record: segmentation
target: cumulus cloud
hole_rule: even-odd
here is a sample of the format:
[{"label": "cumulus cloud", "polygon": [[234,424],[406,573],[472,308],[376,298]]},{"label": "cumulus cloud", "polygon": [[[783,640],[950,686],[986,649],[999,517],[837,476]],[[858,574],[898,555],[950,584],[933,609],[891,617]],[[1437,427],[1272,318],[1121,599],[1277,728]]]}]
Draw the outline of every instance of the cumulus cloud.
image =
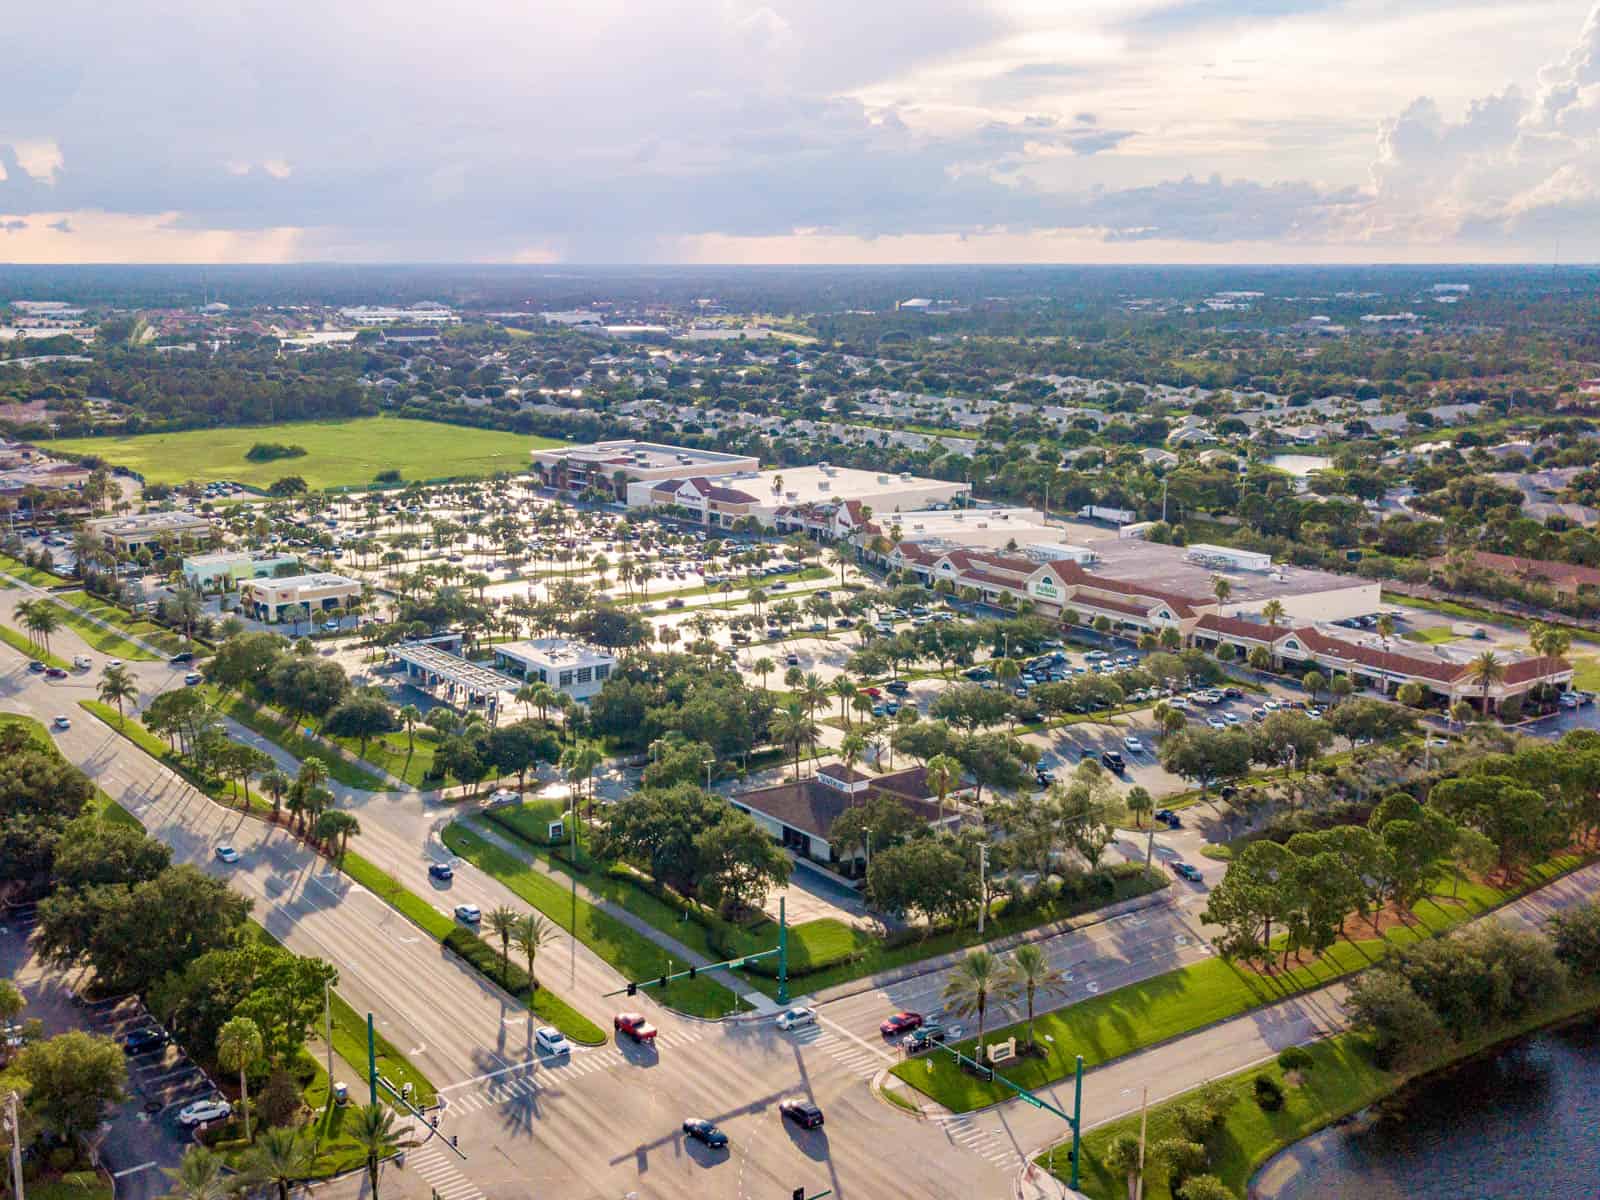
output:
[{"label": "cumulus cloud", "polygon": [[0,219],[0,231],[8,234],[24,232],[28,229],[28,222],[19,218]]},{"label": "cumulus cloud", "polygon": [[1450,119],[1430,97],[1419,97],[1379,128],[1377,156],[1372,169],[1373,201],[1358,223],[1368,237],[1408,237],[1420,240],[1516,241],[1527,244],[1571,230],[1585,235],[1592,253],[1600,230],[1600,6],[1595,5],[1569,53],[1540,71],[1532,93],[1514,84],[1471,101],[1459,118]]},{"label": "cumulus cloud", "polygon": [[[1600,247],[1600,17],[1592,14],[1578,42],[1544,70],[1461,107],[1427,98],[1363,110],[1386,112],[1367,179],[1365,131],[1340,136],[1344,167],[1331,181],[1311,179],[1327,137],[1299,132],[1288,150],[1262,124],[1303,130],[1350,111],[1286,106],[1265,94],[1246,110],[1208,111],[1204,81],[1218,40],[1271,29],[1363,0],[1098,0],[1067,13],[1022,0],[724,0],[688,6],[587,0],[580,20],[569,7],[483,0],[473,22],[426,0],[286,1],[271,19],[211,0],[165,0],[159,21],[137,7],[59,0],[8,15],[8,35],[39,50],[0,77],[0,211],[32,218],[34,234],[67,217],[82,253],[148,238],[155,258],[168,246],[351,258],[624,260],[664,256],[687,239],[869,239],[1047,234],[1064,230],[1116,244],[1278,242],[1299,246],[1525,239],[1570,227]],[[967,82],[960,102],[917,81],[958,76]],[[1193,140],[1195,112],[1206,111],[1205,146]]]},{"label": "cumulus cloud", "polygon": [[71,234],[76,232],[71,223],[69,218],[64,217],[55,221],[48,223],[47,228],[63,234]]}]

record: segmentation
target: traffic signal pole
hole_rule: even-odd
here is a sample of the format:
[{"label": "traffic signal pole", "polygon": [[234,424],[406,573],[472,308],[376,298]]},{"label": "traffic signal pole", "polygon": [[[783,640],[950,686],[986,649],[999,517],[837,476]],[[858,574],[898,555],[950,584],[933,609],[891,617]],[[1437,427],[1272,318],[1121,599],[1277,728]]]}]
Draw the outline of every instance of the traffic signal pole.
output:
[{"label": "traffic signal pole", "polygon": [[959,1065],[970,1066],[981,1080],[995,1082],[1010,1090],[1025,1103],[1035,1108],[1047,1111],[1067,1122],[1072,1131],[1071,1173],[1070,1186],[1076,1191],[1079,1187],[1082,1090],[1083,1078],[1083,1056],[1076,1055],[1074,1109],[1070,1115],[1034,1092],[995,1072],[993,1067],[962,1054],[951,1046],[939,1044],[937,1048],[951,1055]]},{"label": "traffic signal pole", "polygon": [[780,920],[778,953],[779,957],[778,992],[777,1000],[780,1005],[788,1005],[787,956],[786,897],[780,895]]}]

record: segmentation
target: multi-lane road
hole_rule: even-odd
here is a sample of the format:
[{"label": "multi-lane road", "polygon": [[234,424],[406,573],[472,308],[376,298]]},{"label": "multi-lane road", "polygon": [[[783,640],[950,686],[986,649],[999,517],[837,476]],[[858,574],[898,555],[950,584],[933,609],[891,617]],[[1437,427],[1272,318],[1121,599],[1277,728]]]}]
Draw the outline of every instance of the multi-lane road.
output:
[{"label": "multi-lane road", "polygon": [[[409,1155],[410,1176],[450,1200],[539,1195],[606,1198],[695,1197],[742,1200],[832,1189],[838,1198],[1011,1196],[1027,1156],[1064,1132],[1056,1117],[1014,1104],[967,1116],[914,1117],[873,1094],[868,1081],[899,1058],[876,1030],[885,1013],[901,1008],[937,1010],[943,973],[922,975],[821,1002],[817,1027],[784,1034],[767,1018],[701,1022],[676,1016],[644,995],[624,1003],[644,1010],[661,1031],[655,1049],[614,1042],[551,1060],[533,1051],[534,1022],[524,1009],[453,958],[381,900],[334,871],[285,832],[216,805],[75,705],[92,694],[103,656],[92,653],[97,671],[54,682],[28,673],[20,656],[0,647],[0,704],[48,722],[58,712],[72,717],[72,729],[55,734],[61,749],[174,850],[175,857],[220,875],[254,901],[256,917],[290,948],[337,964],[341,993],[359,1010],[371,1010],[383,1031],[442,1089],[441,1134],[456,1137],[467,1161],[458,1161],[436,1138]],[[1337,987],[1265,1009],[1092,1071],[1085,1082],[1086,1117],[1095,1124],[1136,1108],[1145,1087],[1156,1100],[1341,1025]],[[1076,1001],[1202,958],[1210,953],[1197,922],[1203,891],[1179,882],[1157,903],[1045,940],[1046,953],[1071,978],[1050,1006]],[[362,851],[419,893],[428,894],[426,864],[446,854],[436,835],[454,813],[412,794],[353,795],[341,789],[341,801],[360,813]],[[605,1029],[622,1002],[604,999],[622,980],[586,947],[562,942],[540,954],[539,976]],[[443,911],[459,901],[526,906],[494,879],[459,861],[453,883],[432,897]],[[779,1118],[777,1102],[794,1096],[814,1100],[827,1114],[824,1128],[805,1132]],[[715,1120],[732,1138],[728,1151],[708,1151],[683,1137],[680,1123],[691,1115]],[[181,683],[182,671],[160,663],[130,663],[146,696]],[[1600,871],[1592,868],[1519,909],[1592,893]],[[1195,857],[1186,835],[1163,835],[1158,852],[1179,850],[1214,876],[1221,868]],[[56,635],[58,654],[89,652],[65,630]],[[236,865],[219,863],[214,848],[226,840],[241,852]],[[1057,1088],[1056,1103],[1070,1106],[1070,1084]]]}]

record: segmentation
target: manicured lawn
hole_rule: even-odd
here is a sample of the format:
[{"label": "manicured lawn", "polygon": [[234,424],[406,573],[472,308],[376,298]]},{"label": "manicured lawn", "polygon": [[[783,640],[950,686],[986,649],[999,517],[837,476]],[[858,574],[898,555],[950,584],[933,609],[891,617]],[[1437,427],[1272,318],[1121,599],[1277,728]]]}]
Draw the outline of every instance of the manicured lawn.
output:
[{"label": "manicured lawn", "polygon": [[147,650],[116,631],[97,624],[82,612],[61,602],[53,601],[49,605],[58,615],[63,626],[73,631],[89,646],[96,651],[114,657],[138,661],[158,661],[162,656],[157,653]]},{"label": "manicured lawn", "polygon": [[184,650],[193,650],[198,655],[202,649],[201,645],[188,645],[182,635],[150,621],[133,616],[125,610],[82,591],[59,593],[55,598],[58,603],[72,606],[113,625],[170,656]]},{"label": "manicured lawn", "polygon": [[[414,786],[422,787],[428,771],[432,765],[437,746],[437,738],[430,729],[426,732],[419,726],[414,732],[414,751],[408,753],[407,740],[405,732],[389,734],[369,741],[363,756],[358,738],[328,738],[338,744]],[[437,787],[440,782],[431,780],[430,786]]]},{"label": "manicured lawn", "polygon": [[[890,945],[871,933],[828,917],[790,926],[788,950],[791,994],[809,993],[1066,918],[1167,886],[1167,878],[1153,874],[1118,880],[1114,891],[1081,897],[1066,897],[1023,913],[1008,915],[1003,906],[993,914],[981,939],[974,926],[937,932],[901,945]],[[684,918],[679,909],[632,882],[630,876],[588,859],[580,846],[580,860],[590,869],[576,873],[583,886],[714,962],[729,956],[714,945],[706,925]],[[485,814],[501,835],[519,839],[523,848],[557,871],[572,875],[573,869],[565,859],[552,855],[544,844],[547,825],[565,811],[558,801],[537,801]],[[777,946],[777,924],[769,920],[752,929],[736,929],[728,954],[753,954]],[[751,988],[773,996],[777,994],[776,960],[769,959],[739,973]]]},{"label": "manicured lawn", "polygon": [[1573,657],[1572,661],[1574,669],[1573,686],[1578,689],[1588,691],[1600,690],[1600,658],[1590,657]]},{"label": "manicured lawn", "polygon": [[[652,941],[580,897],[576,899],[559,882],[525,864],[458,823],[453,823],[441,834],[447,848],[495,877],[570,934],[575,936],[630,981],[660,976],[668,966],[666,952]],[[691,1015],[717,1018],[739,1010],[741,1003],[733,992],[710,978],[678,981],[651,995],[665,1005]],[[684,927],[700,928],[692,922],[684,922]]]},{"label": "manicured lawn", "polygon": [[[356,882],[384,900],[437,941],[441,942],[460,927],[454,919],[402,885],[395,878],[354,852],[346,852],[341,869]],[[576,1043],[596,1046],[606,1041],[605,1032],[546,987],[541,985],[531,996],[531,1009],[538,1016],[560,1029]]]},{"label": "manicured lawn", "polygon": [[71,1172],[46,1180],[30,1180],[25,1183],[25,1193],[29,1200],[113,1200],[113,1187],[92,1171]]},{"label": "manicured lawn", "polygon": [[1404,639],[1415,642],[1427,644],[1441,644],[1459,640],[1461,635],[1453,633],[1447,626],[1430,626],[1424,628],[1407,631],[1402,635]]},{"label": "manicured lawn", "polygon": [[4,625],[0,625],[0,641],[21,653],[30,660],[36,659],[48,665],[70,670],[70,663],[56,655],[49,653],[23,633]]},{"label": "manicured lawn", "polygon": [[[1244,1195],[1254,1173],[1274,1154],[1311,1133],[1390,1094],[1411,1079],[1552,1022],[1593,1009],[1600,1000],[1600,989],[1591,984],[1544,1005],[1521,1021],[1458,1045],[1443,1045],[1423,1063],[1405,1072],[1385,1070],[1373,1064],[1365,1037],[1350,1032],[1304,1046],[1312,1065],[1291,1075],[1275,1062],[1225,1078],[1221,1085],[1237,1098],[1220,1132],[1212,1139],[1209,1167],[1236,1195]],[[1106,1148],[1120,1135],[1138,1136],[1140,1119],[1137,1113],[1090,1131],[1082,1143],[1080,1191],[1096,1200],[1123,1200],[1127,1195],[1125,1178],[1113,1176],[1102,1163]],[[1196,1095],[1191,1091],[1154,1107],[1148,1112],[1147,1146],[1177,1135],[1174,1114]],[[1265,1076],[1281,1085],[1285,1103],[1277,1112],[1266,1111],[1254,1100],[1255,1079]],[[1147,1169],[1143,1194],[1151,1200],[1171,1200],[1164,1170]],[[1056,1175],[1065,1182],[1069,1177],[1070,1140],[1057,1144],[1053,1160]],[[1048,1154],[1034,1160],[1044,1167],[1052,1162]]]},{"label": "manicured lawn", "polygon": [[[1420,925],[1390,928],[1384,937],[1338,943],[1315,961],[1269,978],[1216,957],[1086,999],[1037,1018],[1034,1034],[1048,1050],[1044,1057],[1024,1059],[1000,1072],[1023,1087],[1039,1088],[1064,1078],[1072,1071],[1074,1055],[1082,1054],[1089,1068],[1249,1010],[1328,983],[1371,965],[1389,950],[1442,932],[1582,865],[1576,858],[1560,857],[1529,871],[1518,889],[1506,892],[1474,881],[1462,885],[1458,903],[1441,896],[1418,903],[1415,915]],[[926,1060],[900,1064],[893,1073],[953,1111],[968,1111],[1008,1097],[1007,1089],[978,1080],[941,1056],[928,1068]],[[986,1032],[988,1043],[1013,1035],[1026,1038],[1025,1023]],[[975,1039],[960,1044],[961,1053],[973,1055]]]},{"label": "manicured lawn", "polygon": [[[331,1012],[333,1027],[333,1047],[336,1054],[364,1073],[367,1060],[367,1032],[365,1015],[358,1012],[337,993],[331,995]],[[375,1030],[374,1045],[378,1073],[398,1088],[409,1082],[413,1087],[413,1102],[420,1107],[433,1103],[437,1095],[433,1083],[401,1053],[382,1033]]]},{"label": "manicured lawn", "polygon": [[214,707],[225,715],[280,746],[301,761],[316,756],[326,764],[333,779],[348,786],[362,790],[381,791],[389,787],[387,781],[342,759],[332,752],[315,737],[307,735],[301,727],[286,719],[274,718],[247,698],[207,685],[205,690]]},{"label": "manicured lawn", "polygon": [[59,585],[67,581],[63,577],[26,564],[19,560],[0,553],[0,574],[4,574],[41,588],[47,588]]},{"label": "manicured lawn", "polygon": [[[114,464],[129,467],[152,483],[229,480],[264,489],[280,478],[296,474],[314,489],[371,483],[379,472],[397,468],[407,481],[487,476],[501,472],[527,472],[530,450],[564,444],[548,438],[403,418],[379,417],[339,421],[318,421],[126,436],[61,439],[43,444],[53,450],[97,455]],[[257,463],[244,457],[258,441],[303,446],[306,455]]]},{"label": "manicured lawn", "polygon": [[[745,601],[750,590],[762,590],[767,597],[767,607],[780,603],[789,595],[804,597],[816,588],[793,593],[785,589],[774,592],[770,585],[779,582],[793,583],[833,578],[832,573],[824,567],[815,566],[757,580],[737,583],[725,594],[728,606],[737,606]],[[714,595],[722,600],[721,584],[676,590],[655,591],[648,596],[635,595],[615,598],[615,603],[620,606],[651,604],[672,599],[688,599]]]}]

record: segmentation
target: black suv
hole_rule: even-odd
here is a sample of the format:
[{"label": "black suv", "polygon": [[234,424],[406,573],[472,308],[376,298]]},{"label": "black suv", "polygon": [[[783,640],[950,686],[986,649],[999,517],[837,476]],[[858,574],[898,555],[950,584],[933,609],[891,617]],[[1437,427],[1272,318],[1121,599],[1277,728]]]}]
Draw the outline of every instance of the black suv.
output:
[{"label": "black suv", "polygon": [[821,1108],[809,1101],[793,1100],[783,1100],[779,1106],[780,1112],[783,1117],[806,1129],[818,1128],[824,1124],[824,1117]]},{"label": "black suv", "polygon": [[194,654],[190,651],[184,651],[177,654],[173,655],[169,661],[171,665],[180,665],[194,662]]},{"label": "black suv", "polygon": [[164,1046],[168,1040],[166,1032],[158,1027],[150,1027],[133,1031],[122,1040],[125,1054],[132,1056],[144,1054]]},{"label": "black suv", "polygon": [[950,1032],[942,1025],[934,1023],[925,1025],[907,1036],[902,1043],[907,1053],[916,1053],[930,1049],[933,1045],[945,1043]]},{"label": "black suv", "polygon": [[1100,756],[1101,763],[1111,771],[1120,775],[1126,770],[1126,764],[1121,754],[1116,751],[1105,751]]}]

